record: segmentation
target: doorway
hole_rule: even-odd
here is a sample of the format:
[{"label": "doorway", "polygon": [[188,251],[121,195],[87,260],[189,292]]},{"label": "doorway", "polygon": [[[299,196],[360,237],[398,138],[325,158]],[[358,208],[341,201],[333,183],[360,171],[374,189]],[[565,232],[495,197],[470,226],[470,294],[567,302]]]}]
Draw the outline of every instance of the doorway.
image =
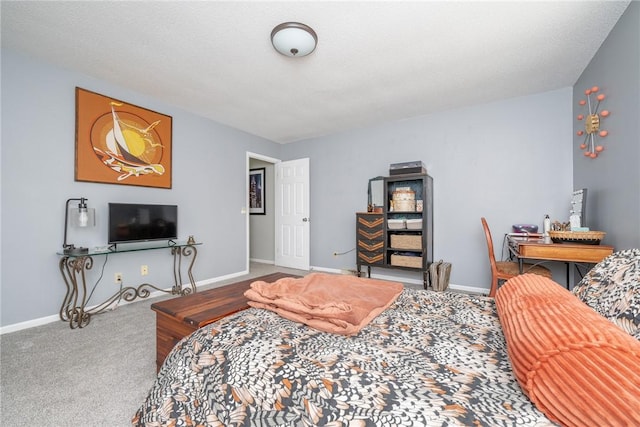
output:
[{"label": "doorway", "polygon": [[247,221],[247,256],[246,271],[250,272],[250,262],[275,265],[275,217],[274,178],[275,170],[274,165],[281,160],[254,153],[247,152],[247,185],[245,188],[249,189],[250,185],[250,171],[264,169],[264,193],[265,199],[262,201],[263,213],[251,213],[249,193],[247,193],[246,211]]},{"label": "doorway", "polygon": [[[247,250],[246,271],[250,273],[250,262],[255,262],[305,270],[310,269],[310,233],[309,202],[310,196],[309,187],[309,159],[305,158],[283,162],[277,159],[254,153],[247,152],[246,197],[246,222]],[[264,174],[264,205],[259,209],[251,208],[250,191],[250,183],[256,184],[256,180],[250,181],[251,176]],[[250,169],[255,169],[252,174]]]}]

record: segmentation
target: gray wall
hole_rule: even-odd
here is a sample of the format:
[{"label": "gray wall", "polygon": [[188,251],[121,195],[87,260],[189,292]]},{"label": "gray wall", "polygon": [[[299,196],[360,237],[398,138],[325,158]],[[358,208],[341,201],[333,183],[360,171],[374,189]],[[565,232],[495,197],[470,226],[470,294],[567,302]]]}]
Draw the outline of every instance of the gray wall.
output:
[{"label": "gray wall", "polygon": [[[434,257],[452,262],[451,284],[489,288],[490,272],[480,218],[485,215],[493,232],[495,247],[502,248],[502,235],[515,223],[534,223],[541,227],[544,215],[548,213],[553,218],[567,218],[572,188],[571,117],[571,87],[546,93],[429,115],[284,146],[283,156],[287,159],[309,157],[311,176],[311,265],[325,268],[355,268],[355,252],[336,257],[332,254],[355,248],[355,211],[366,211],[368,178],[388,174],[389,163],[422,160],[434,181]],[[374,269],[374,273],[390,277],[398,271]],[[419,274],[403,273],[403,277],[419,279]],[[561,272],[558,280],[564,280]]]},{"label": "gray wall", "polygon": [[[94,230],[70,230],[69,241],[81,246],[105,246],[107,237],[107,203],[113,201],[128,202],[169,203],[179,205],[179,235],[184,238],[192,234],[202,243],[194,270],[195,280],[206,281],[246,270],[246,217],[240,211],[247,204],[246,151],[279,158],[281,145],[238,131],[130,91],[84,75],[52,66],[3,49],[2,54],[2,207],[1,322],[3,326],[54,315],[59,311],[65,289],[58,267],[59,258],[56,254],[63,244],[64,200],[73,197],[86,197],[90,207],[96,208],[97,226]],[[77,86],[173,116],[173,189],[163,189],[79,182],[74,181],[75,113],[75,90]],[[161,251],[109,255],[102,281],[96,289],[92,302],[96,303],[118,291],[113,279],[114,272],[123,272],[124,285],[137,285],[145,281],[164,287],[172,285],[172,259],[169,251]],[[96,257],[94,266],[87,279],[91,287],[98,279],[105,257]],[[140,277],[141,264],[149,265],[149,276]]]},{"label": "gray wall", "polygon": [[[309,156],[311,176],[311,263],[315,268],[338,269],[355,267],[355,253],[334,257],[333,253],[355,248],[354,213],[366,209],[368,178],[387,174],[389,163],[423,159],[435,183],[435,257],[453,262],[452,284],[488,288],[490,275],[479,217],[486,216],[493,231],[495,246],[502,247],[502,236],[514,222],[540,223],[547,212],[553,219],[567,219],[571,190],[586,185],[597,201],[590,204],[589,216],[617,247],[639,247],[637,218],[640,210],[638,167],[638,4],[633,2],[575,87],[578,92],[597,83],[609,97],[612,114],[607,123],[610,133],[605,154],[595,161],[584,162],[574,141],[574,88],[563,88],[545,93],[429,115],[282,146],[221,125],[131,91],[75,72],[54,67],[3,49],[2,54],[2,189],[1,306],[0,325],[5,326],[40,318],[56,317],[64,292],[56,254],[63,240],[64,200],[84,195],[98,212],[98,227],[90,232],[70,233],[70,241],[89,247],[106,244],[106,208],[108,201],[137,201],[178,204],[180,236],[192,234],[202,241],[194,274],[202,283],[244,272],[246,264],[246,218],[241,212],[247,197],[246,152],[287,160]],[[173,188],[169,190],[74,182],[75,85],[173,116]],[[170,255],[161,250],[142,253],[110,256],[94,298],[94,303],[114,293],[113,273],[123,272],[125,285],[141,284],[140,264],[150,265],[148,281],[166,287],[171,285]],[[99,257],[89,277],[90,284],[97,282],[102,261]],[[405,273],[403,277],[418,279],[415,274]],[[392,271],[382,270],[379,274],[392,275]],[[563,269],[556,275],[563,281]]]},{"label": "gray wall", "polygon": [[[586,111],[578,105],[579,99],[585,99],[584,90],[596,86],[600,87],[600,92],[608,97],[602,102],[600,110],[605,109],[611,112],[610,116],[601,120],[601,127],[609,131],[609,136],[600,140],[605,149],[597,159],[586,158],[578,147],[585,137],[575,136],[573,146],[574,180],[576,188],[588,188],[587,213],[588,224],[591,229],[606,231],[605,242],[620,250],[640,247],[640,48],[640,2],[632,2],[581,76],[574,87],[573,103],[574,117]],[[584,128],[584,123],[574,119],[574,132]]]},{"label": "gray wall", "polygon": [[275,217],[274,172],[274,165],[268,162],[256,159],[250,159],[250,168],[265,168],[265,215],[250,215],[250,259],[258,262],[269,263],[274,263],[275,259]]}]

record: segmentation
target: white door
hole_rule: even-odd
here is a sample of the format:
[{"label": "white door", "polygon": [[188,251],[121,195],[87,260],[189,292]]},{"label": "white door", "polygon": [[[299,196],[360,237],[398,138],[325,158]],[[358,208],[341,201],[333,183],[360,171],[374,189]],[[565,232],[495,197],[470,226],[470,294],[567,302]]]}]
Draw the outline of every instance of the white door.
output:
[{"label": "white door", "polygon": [[309,158],[275,163],[275,212],[276,216],[275,221],[276,230],[275,237],[275,265],[285,267],[306,270],[310,269],[310,259],[309,250],[310,246],[309,201]]}]

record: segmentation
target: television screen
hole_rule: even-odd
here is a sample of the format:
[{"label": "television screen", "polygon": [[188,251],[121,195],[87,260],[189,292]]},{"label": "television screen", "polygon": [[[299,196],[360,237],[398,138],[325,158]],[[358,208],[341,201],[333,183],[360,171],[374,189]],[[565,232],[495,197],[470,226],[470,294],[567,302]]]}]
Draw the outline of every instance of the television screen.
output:
[{"label": "television screen", "polygon": [[117,243],[147,241],[156,240],[169,240],[177,238],[177,205],[137,204],[109,203],[109,231],[108,241],[110,244]]}]

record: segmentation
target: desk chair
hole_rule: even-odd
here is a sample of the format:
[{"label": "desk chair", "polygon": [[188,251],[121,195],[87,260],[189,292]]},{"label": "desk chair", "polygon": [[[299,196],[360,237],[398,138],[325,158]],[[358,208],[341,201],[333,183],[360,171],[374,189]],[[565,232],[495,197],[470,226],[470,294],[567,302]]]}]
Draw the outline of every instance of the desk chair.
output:
[{"label": "desk chair", "polygon": [[[489,294],[490,297],[494,297],[500,281],[505,281],[520,274],[519,266],[518,262],[510,261],[496,261],[494,253],[493,243],[490,231],[486,220],[483,216],[481,220],[484,230],[487,243],[489,259],[491,267],[492,277],[492,282]],[[536,274],[550,278],[552,278],[552,272],[547,268],[542,266],[525,263],[522,270],[526,273],[531,273]]]}]

